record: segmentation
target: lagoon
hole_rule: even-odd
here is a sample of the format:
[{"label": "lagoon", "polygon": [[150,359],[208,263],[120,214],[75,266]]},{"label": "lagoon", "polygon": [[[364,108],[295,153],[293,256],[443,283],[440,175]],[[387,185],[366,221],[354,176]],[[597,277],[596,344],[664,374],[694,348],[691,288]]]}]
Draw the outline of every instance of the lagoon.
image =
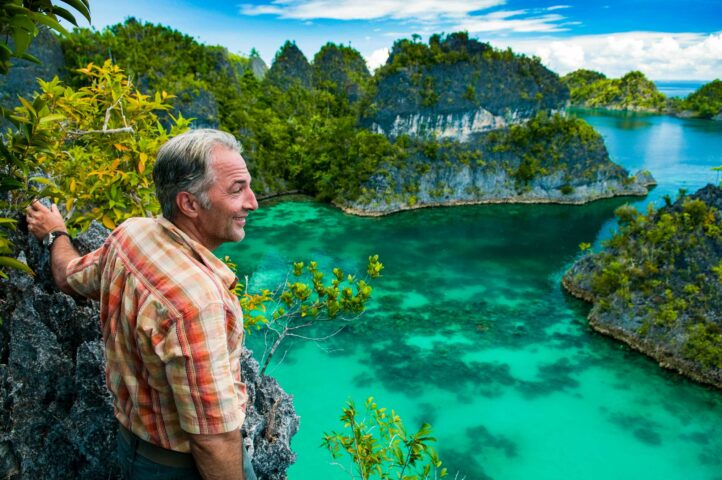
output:
[{"label": "lagoon", "polygon": [[[302,425],[292,444],[299,457],[289,472],[290,480],[345,479],[349,477],[320,446],[323,433],[343,428],[338,418],[348,398],[361,405],[368,396],[400,414],[409,430],[431,422],[441,458],[452,474],[472,479],[720,479],[722,474],[722,393],[699,385],[658,367],[656,363],[612,340],[592,332],[585,322],[590,306],[567,295],[560,287],[561,275],[578,254],[581,241],[599,246],[614,228],[613,209],[628,201],[643,210],[650,202],[661,206],[664,195],[674,196],[681,187],[690,192],[719,179],[711,168],[722,164],[722,123],[660,116],[573,110],[603,134],[612,159],[632,171],[649,169],[660,184],[648,197],[604,200],[581,206],[543,205],[487,205],[416,210],[379,218],[353,217],[314,201],[296,201],[265,205],[249,217],[245,242],[218,250],[219,255],[230,255],[239,266],[239,276],[249,275],[251,290],[274,287],[283,281],[292,260],[315,260],[325,269],[338,265],[348,272],[364,272],[367,256],[378,253],[385,266],[383,277],[374,283],[374,298],[366,315],[326,342],[287,341],[269,370],[293,397]],[[249,336],[248,345],[260,355],[264,339],[258,334]]]}]

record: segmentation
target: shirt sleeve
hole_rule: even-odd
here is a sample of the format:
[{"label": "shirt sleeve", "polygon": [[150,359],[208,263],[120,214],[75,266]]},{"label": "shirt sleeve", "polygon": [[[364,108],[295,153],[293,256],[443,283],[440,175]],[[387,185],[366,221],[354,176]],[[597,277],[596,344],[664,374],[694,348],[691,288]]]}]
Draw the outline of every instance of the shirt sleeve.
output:
[{"label": "shirt sleeve", "polygon": [[68,283],[74,291],[83,296],[97,300],[100,296],[101,276],[102,270],[101,265],[101,261],[106,248],[105,245],[86,255],[73,260],[68,265],[66,269],[66,275]]},{"label": "shirt sleeve", "polygon": [[164,346],[165,354],[172,353],[166,360],[166,376],[172,391],[181,429],[190,434],[216,434],[228,432],[240,428],[244,419],[244,413],[239,407],[239,400],[236,390],[236,380],[231,362],[233,357],[229,354],[228,335],[226,329],[227,313],[222,302],[214,302],[191,314],[186,314],[170,328]]}]

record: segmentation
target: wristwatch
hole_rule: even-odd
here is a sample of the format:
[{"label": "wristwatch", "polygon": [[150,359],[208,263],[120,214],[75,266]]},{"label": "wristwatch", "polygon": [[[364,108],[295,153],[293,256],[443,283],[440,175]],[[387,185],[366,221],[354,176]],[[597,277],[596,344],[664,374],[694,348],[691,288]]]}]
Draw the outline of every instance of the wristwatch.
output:
[{"label": "wristwatch", "polygon": [[43,245],[49,250],[50,250],[53,244],[58,237],[62,236],[66,236],[69,238],[71,238],[67,232],[61,231],[52,231],[45,236],[42,241]]}]

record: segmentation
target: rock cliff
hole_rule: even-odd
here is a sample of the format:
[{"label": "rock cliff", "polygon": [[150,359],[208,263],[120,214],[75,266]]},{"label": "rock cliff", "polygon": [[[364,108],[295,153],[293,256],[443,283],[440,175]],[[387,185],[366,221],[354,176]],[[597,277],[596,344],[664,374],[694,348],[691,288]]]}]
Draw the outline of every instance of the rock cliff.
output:
[{"label": "rock cliff", "polygon": [[542,111],[558,111],[566,107],[569,96],[567,88],[560,82],[558,76],[541,65],[538,59],[513,54],[510,50],[499,51],[484,43],[471,39],[464,33],[456,33],[443,37],[436,35],[431,37],[428,45],[401,39],[395,43],[386,64],[376,72],[376,91],[371,103],[372,107],[363,119],[364,124],[374,131],[394,137],[404,134],[419,136],[433,135],[439,138],[451,137],[464,141],[472,134],[501,128],[526,121]]},{"label": "rock cliff", "polygon": [[[117,425],[113,416],[111,399],[104,382],[104,352],[98,324],[98,305],[93,302],[78,301],[54,289],[48,273],[48,255],[35,241],[17,232],[13,241],[19,249],[19,258],[25,260],[38,273],[34,278],[14,271],[2,284],[0,299],[0,415],[0,478],[17,479],[118,479],[114,450]],[[271,377],[259,377],[257,363],[247,350],[242,360],[243,376],[249,390],[249,405],[243,431],[247,448],[259,479],[285,479],[287,469],[296,457],[290,448],[290,439],[297,431],[299,421],[290,398]],[[95,223],[88,231],[77,238],[76,245],[82,253],[100,246],[109,232]]]},{"label": "rock cliff", "polygon": [[619,234],[608,241],[604,251],[584,256],[575,263],[563,277],[563,284],[570,293],[594,304],[588,317],[591,328],[624,342],[659,362],[660,366],[671,369],[700,382],[722,389],[722,189],[709,185],[689,197],[685,196],[657,211],[641,215],[628,205],[617,210],[622,226]]}]

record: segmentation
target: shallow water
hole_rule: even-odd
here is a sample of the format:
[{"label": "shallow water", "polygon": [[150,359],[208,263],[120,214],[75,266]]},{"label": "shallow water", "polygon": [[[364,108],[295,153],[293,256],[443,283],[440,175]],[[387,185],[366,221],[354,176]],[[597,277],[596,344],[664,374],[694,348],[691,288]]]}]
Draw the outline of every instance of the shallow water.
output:
[{"label": "shallow water", "polygon": [[[292,444],[299,458],[288,474],[291,480],[350,478],[320,446],[323,433],[342,428],[338,419],[346,399],[360,404],[372,394],[380,405],[396,409],[409,429],[431,422],[442,460],[452,473],[459,471],[469,479],[722,479],[722,393],[697,385],[659,367],[652,361],[590,330],[585,321],[589,306],[564,294],[559,284],[562,273],[577,255],[579,242],[598,243],[610,233],[614,208],[630,200],[641,208],[685,187],[691,192],[717,177],[710,167],[722,164],[722,127],[718,124],[645,115],[628,116],[577,111],[604,135],[612,158],[632,171],[649,169],[660,184],[647,198],[605,200],[583,206],[525,205],[493,205],[415,210],[381,218],[354,218],[326,205],[305,201],[266,205],[249,217],[246,241],[217,253],[233,255],[241,275],[250,275],[252,288],[273,287],[283,280],[291,261],[316,259],[323,268],[338,264],[349,272],[364,272],[367,255],[378,253],[386,267],[375,285],[374,299],[365,316],[328,341],[319,344],[303,341],[286,343],[270,371],[293,396],[302,425]],[[249,346],[260,353],[264,340],[257,335],[249,337]]]}]

